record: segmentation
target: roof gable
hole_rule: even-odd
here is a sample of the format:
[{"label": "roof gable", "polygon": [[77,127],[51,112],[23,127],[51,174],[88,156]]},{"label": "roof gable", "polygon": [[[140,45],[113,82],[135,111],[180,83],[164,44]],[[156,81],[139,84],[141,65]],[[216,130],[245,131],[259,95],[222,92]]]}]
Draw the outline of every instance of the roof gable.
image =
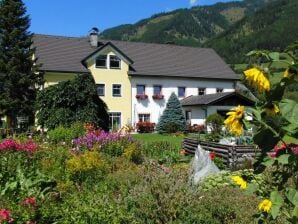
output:
[{"label": "roof gable", "polygon": [[95,50],[95,51],[88,55],[84,58],[81,61],[81,62],[86,68],[86,61],[90,58],[94,56],[107,48],[110,47],[116,52],[125,58],[128,63],[129,64],[133,64],[133,60],[131,59],[126,55],[118,48],[112,43],[110,42],[108,42],[106,43]]}]

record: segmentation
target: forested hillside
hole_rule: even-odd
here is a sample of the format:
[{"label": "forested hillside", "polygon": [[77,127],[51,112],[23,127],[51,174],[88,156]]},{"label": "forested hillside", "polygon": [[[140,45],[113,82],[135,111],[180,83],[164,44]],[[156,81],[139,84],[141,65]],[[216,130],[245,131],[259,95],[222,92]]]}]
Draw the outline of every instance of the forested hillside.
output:
[{"label": "forested hillside", "polygon": [[252,15],[246,17],[232,26],[226,31],[204,44],[204,46],[213,48],[229,63],[241,63],[246,62],[247,58],[244,54],[254,49],[265,49],[278,51],[282,50],[291,43],[298,39],[298,0],[279,0],[271,3]]},{"label": "forested hillside", "polygon": [[190,9],[181,9],[166,13],[162,13],[155,15],[148,19],[141,20],[135,24],[127,24],[106,30],[102,33],[102,37],[107,39],[120,40],[136,41],[160,43],[173,43],[181,45],[197,46],[201,46],[204,42],[228,29],[231,25],[240,20],[244,17],[253,13],[264,6],[266,2],[275,0],[245,0],[226,3],[218,3],[214,5],[194,7]]}]

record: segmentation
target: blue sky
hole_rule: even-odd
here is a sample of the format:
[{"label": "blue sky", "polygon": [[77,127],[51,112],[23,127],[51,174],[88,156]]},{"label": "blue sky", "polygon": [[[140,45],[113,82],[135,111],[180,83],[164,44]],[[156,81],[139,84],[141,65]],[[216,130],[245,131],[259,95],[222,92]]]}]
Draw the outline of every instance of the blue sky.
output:
[{"label": "blue sky", "polygon": [[27,8],[27,12],[30,16],[31,20],[31,26],[30,31],[36,33],[71,36],[85,36],[92,27],[98,27],[101,31],[121,24],[134,23],[142,19],[152,16],[152,15],[160,12],[171,11],[178,8],[187,8],[198,5],[208,5],[213,4],[216,2],[227,2],[232,0],[125,0],[45,0],[23,0]]}]

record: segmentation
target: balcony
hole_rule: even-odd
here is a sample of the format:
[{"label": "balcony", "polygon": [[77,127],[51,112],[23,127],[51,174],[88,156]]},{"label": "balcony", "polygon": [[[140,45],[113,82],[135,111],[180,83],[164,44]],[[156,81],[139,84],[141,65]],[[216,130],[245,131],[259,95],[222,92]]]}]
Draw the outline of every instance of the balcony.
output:
[{"label": "balcony", "polygon": [[152,98],[155,100],[160,100],[164,99],[164,95],[160,94],[156,94],[152,95]]},{"label": "balcony", "polygon": [[140,100],[144,100],[148,99],[148,95],[144,94],[137,94],[136,97],[136,99]]}]

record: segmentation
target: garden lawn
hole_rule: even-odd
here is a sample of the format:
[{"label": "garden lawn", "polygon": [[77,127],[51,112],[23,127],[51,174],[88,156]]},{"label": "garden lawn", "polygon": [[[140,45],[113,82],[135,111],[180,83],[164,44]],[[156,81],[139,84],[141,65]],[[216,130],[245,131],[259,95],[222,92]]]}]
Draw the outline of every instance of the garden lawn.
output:
[{"label": "garden lawn", "polygon": [[183,139],[186,136],[182,135],[178,135],[180,136],[162,134],[152,133],[144,133],[140,134],[137,134],[133,135],[133,138],[138,141],[140,141],[145,144],[164,141],[170,142],[179,148],[181,148]]}]

